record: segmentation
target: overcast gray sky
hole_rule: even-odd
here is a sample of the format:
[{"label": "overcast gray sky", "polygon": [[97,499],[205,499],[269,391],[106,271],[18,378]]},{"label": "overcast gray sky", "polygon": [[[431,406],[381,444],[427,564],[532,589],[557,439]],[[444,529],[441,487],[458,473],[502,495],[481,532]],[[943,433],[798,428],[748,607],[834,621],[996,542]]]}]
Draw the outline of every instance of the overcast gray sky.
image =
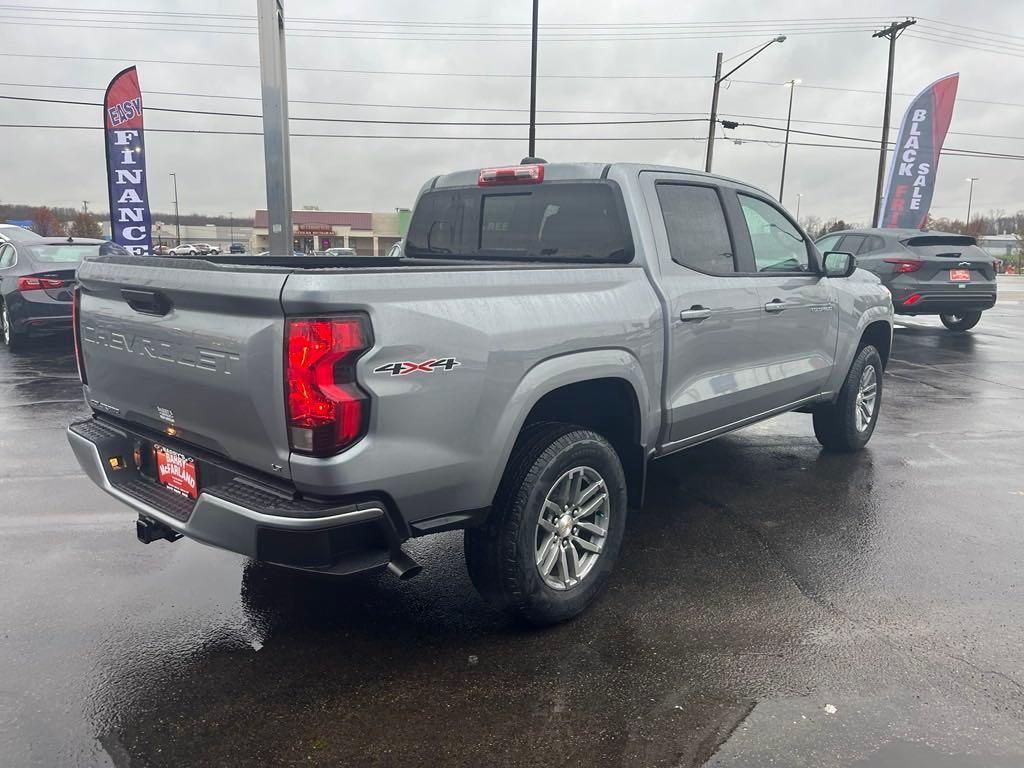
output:
[{"label": "overcast gray sky", "polygon": [[[857,17],[926,16],[898,42],[895,92],[910,94],[947,73],[959,71],[962,79],[946,147],[1024,155],[1024,138],[993,138],[959,133],[1024,137],[1024,3],[1017,0],[858,3],[779,0],[766,15],[764,2],[541,0],[539,121],[646,119],[640,115],[550,113],[545,110],[708,113],[715,52],[731,57],[781,32],[790,36],[745,66],[732,84],[721,93],[721,113],[777,119],[750,121],[783,126],[791,77],[804,80],[795,93],[794,128],[878,139],[888,44],[870,36],[882,23]],[[284,0],[291,30],[288,47],[291,116],[378,119],[525,122],[526,112],[490,112],[300,104],[297,100],[526,110],[529,96],[529,26],[530,17],[531,1]],[[98,102],[112,74],[137,61],[145,106],[259,113],[260,102],[163,95],[156,91],[258,97],[258,68],[155,63],[148,60],[258,65],[255,19],[232,19],[231,14],[255,15],[256,0],[110,0],[21,2],[0,9],[5,31],[3,53],[116,58],[112,61],[3,56],[0,94]],[[411,205],[422,181],[446,170],[517,162],[526,152],[526,127],[419,127],[293,122],[292,133],[355,133],[464,136],[460,140],[292,138],[293,201],[326,209],[387,210]],[[182,212],[247,215],[265,203],[262,137],[256,136],[148,134],[147,141],[150,201],[154,211],[172,209],[171,171],[177,174]],[[0,201],[106,209],[103,139],[99,132],[0,128],[3,165]],[[706,123],[538,128],[538,155],[556,160],[645,161],[703,168],[704,139]],[[793,210],[801,193],[801,213],[865,223],[871,213],[877,151],[790,146],[785,202]],[[1024,161],[945,156],[940,163],[932,214],[963,217],[967,207],[968,176],[976,176],[974,211],[1024,209]],[[715,171],[778,192],[782,133],[741,127],[732,138],[771,140],[774,144],[717,142]],[[0,101],[0,123],[100,124],[99,108]],[[259,119],[146,112],[146,128],[260,129]],[[659,141],[550,141],[554,137],[665,136]],[[318,72],[299,68],[383,70],[405,74]],[[897,125],[910,96],[895,95],[892,116]],[[137,11],[179,14],[130,16],[113,12],[125,4]],[[733,22],[696,31],[668,24]],[[94,91],[17,87],[13,84],[76,86]],[[843,19],[832,33],[811,20]],[[406,26],[410,21],[484,26]],[[400,26],[371,26],[359,21],[396,21]],[[829,142],[834,140],[794,135],[792,141]],[[506,141],[482,141],[481,136],[523,137]],[[694,77],[622,79],[623,75]],[[218,24],[233,34],[205,32]],[[435,73],[470,73],[475,77],[442,76]],[[588,29],[556,25],[611,25]],[[151,29],[116,29],[143,23]],[[73,7],[82,13],[45,11]],[[839,126],[795,121],[835,121]]]}]

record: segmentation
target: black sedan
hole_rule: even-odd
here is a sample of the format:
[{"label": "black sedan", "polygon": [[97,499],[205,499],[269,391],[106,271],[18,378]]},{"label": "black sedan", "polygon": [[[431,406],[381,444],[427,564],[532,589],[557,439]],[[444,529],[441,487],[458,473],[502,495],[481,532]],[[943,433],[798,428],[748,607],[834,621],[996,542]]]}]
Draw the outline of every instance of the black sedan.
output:
[{"label": "black sedan", "polygon": [[72,303],[77,267],[84,259],[109,254],[129,254],[122,247],[107,241],[82,238],[39,238],[20,242],[0,240],[0,335],[9,349],[14,351],[26,345],[31,337],[70,330],[72,319]]}]

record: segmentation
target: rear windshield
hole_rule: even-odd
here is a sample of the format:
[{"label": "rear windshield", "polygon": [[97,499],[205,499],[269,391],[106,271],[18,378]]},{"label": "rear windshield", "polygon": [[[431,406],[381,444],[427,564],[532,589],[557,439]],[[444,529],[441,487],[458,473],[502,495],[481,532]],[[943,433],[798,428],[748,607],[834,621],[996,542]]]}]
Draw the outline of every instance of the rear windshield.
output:
[{"label": "rear windshield", "polygon": [[608,181],[550,182],[527,186],[443,189],[426,192],[418,202],[410,224],[404,251],[407,257],[573,261],[629,262],[632,258],[633,248],[618,185]]},{"label": "rear windshield", "polygon": [[28,243],[41,239],[41,236],[33,231],[19,227],[13,226],[9,227],[5,226],[0,228],[0,232],[4,237],[17,244]]},{"label": "rear windshield", "polygon": [[98,244],[57,244],[35,245],[30,247],[31,255],[36,261],[44,263],[79,263],[88,258],[110,255],[129,255],[126,249],[114,243],[108,243]]}]

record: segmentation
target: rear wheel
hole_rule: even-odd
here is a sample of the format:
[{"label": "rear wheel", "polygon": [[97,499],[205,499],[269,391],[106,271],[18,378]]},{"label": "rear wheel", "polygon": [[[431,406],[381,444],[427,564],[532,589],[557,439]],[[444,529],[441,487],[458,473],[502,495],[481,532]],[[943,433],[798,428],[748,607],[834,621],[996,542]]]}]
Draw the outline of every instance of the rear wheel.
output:
[{"label": "rear wheel", "polygon": [[492,513],[485,527],[466,530],[464,546],[468,571],[475,586],[489,602],[538,626],[565,621],[582,612],[602,591],[617,558],[624,531],[627,508],[626,480],[617,454],[604,437],[582,427],[551,423],[530,426],[517,442],[498,491]]},{"label": "rear wheel", "polygon": [[982,313],[978,311],[972,312],[965,312],[953,314],[940,314],[940,321],[949,329],[955,331],[965,331],[971,329],[979,322]]},{"label": "rear wheel", "polygon": [[17,351],[23,346],[23,335],[16,332],[12,326],[6,304],[0,304],[0,334],[6,347],[12,352]]},{"label": "rear wheel", "polygon": [[813,412],[813,422],[815,435],[821,445],[827,450],[838,452],[854,452],[863,448],[869,440],[876,426],[882,402],[882,377],[883,367],[880,356],[875,347],[868,345],[860,349],[849,371],[836,402],[821,406]]}]

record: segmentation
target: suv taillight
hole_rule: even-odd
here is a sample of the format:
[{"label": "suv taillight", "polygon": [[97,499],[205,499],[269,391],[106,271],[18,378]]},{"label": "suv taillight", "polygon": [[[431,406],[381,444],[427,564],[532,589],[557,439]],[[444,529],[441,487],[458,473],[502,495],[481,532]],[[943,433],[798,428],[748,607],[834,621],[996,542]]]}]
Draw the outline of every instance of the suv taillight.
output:
[{"label": "suv taillight", "polygon": [[332,455],[352,445],[366,433],[371,398],[356,384],[356,360],[372,346],[369,321],[365,316],[351,315],[327,318],[292,319],[287,321],[286,342],[286,393],[290,444],[294,450],[316,456]]},{"label": "suv taillight", "polygon": [[87,384],[87,379],[81,345],[81,336],[79,324],[80,320],[81,287],[76,286],[73,291],[72,304],[72,320],[74,347],[77,368],[82,384]]},{"label": "suv taillight", "polygon": [[914,272],[920,269],[922,265],[922,261],[918,259],[908,259],[896,257],[888,257],[883,259],[884,263],[894,264],[894,273],[901,274]]}]

